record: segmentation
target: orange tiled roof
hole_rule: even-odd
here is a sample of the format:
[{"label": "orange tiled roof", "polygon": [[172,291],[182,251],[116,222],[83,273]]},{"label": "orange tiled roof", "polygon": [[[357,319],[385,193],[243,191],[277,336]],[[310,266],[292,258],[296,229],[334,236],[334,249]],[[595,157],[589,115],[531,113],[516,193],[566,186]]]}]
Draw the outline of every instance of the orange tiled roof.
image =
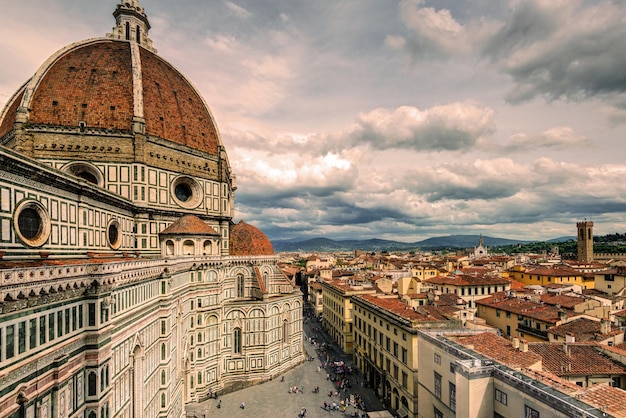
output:
[{"label": "orange tiled roof", "polygon": [[509,284],[510,280],[504,278],[484,275],[462,274],[453,274],[455,275],[440,276],[442,275],[427,279],[426,282],[435,284],[459,286],[493,285]]},{"label": "orange tiled roof", "polygon": [[583,401],[601,408],[611,416],[618,418],[622,418],[626,417],[626,391],[612,386],[608,384],[595,384],[579,394],[579,399],[583,400]]},{"label": "orange tiled roof", "polygon": [[541,361],[541,356],[531,352],[522,352],[512,346],[510,341],[491,332],[486,332],[469,336],[462,336],[454,338],[458,343],[468,347],[484,355],[518,370],[531,367]]},{"label": "orange tiled roof", "polygon": [[558,305],[564,308],[573,309],[577,306],[585,302],[588,298],[575,297],[577,296],[559,295],[546,294],[541,296],[541,300],[545,303],[551,305]]},{"label": "orange tiled roof", "polygon": [[567,267],[536,267],[534,268],[530,268],[526,270],[525,274],[544,276],[560,277],[567,276],[580,276],[581,272],[571,268]]},{"label": "orange tiled roof", "polygon": [[183,216],[173,223],[160,233],[162,235],[208,235],[219,236],[220,234],[207,224],[195,215],[188,214]]},{"label": "orange tiled roof", "polygon": [[418,321],[437,321],[446,320],[447,318],[442,315],[436,313],[436,310],[426,309],[420,309],[425,307],[419,307],[415,310],[397,298],[381,297],[370,294],[366,294],[357,297],[370,303],[395,315],[413,322]]},{"label": "orange tiled roof", "polygon": [[529,350],[541,356],[543,369],[551,372],[559,376],[595,375],[601,374],[618,375],[626,375],[626,367],[612,360],[598,351],[595,347],[595,343],[529,343]]},{"label": "orange tiled roof", "polygon": [[601,322],[592,320],[587,318],[579,318],[561,325],[555,326],[549,329],[549,333],[559,336],[564,337],[568,334],[574,335],[575,342],[600,341],[615,335],[619,335],[623,332],[617,329],[613,329],[607,334],[601,334]]},{"label": "orange tiled roof", "polygon": [[488,297],[476,301],[476,305],[483,305],[531,318],[537,319],[543,322],[556,324],[560,319],[559,313],[562,311],[566,312],[570,316],[574,314],[571,310],[560,308],[550,305],[533,302],[524,298],[510,297],[506,297],[505,292],[499,292]]}]

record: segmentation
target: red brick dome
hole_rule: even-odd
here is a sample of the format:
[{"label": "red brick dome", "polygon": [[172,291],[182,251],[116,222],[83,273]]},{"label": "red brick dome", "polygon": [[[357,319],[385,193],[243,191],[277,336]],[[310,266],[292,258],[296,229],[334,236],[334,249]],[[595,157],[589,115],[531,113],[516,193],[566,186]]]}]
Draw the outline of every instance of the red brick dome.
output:
[{"label": "red brick dome", "polygon": [[0,138],[12,131],[15,121],[41,126],[99,129],[122,133],[131,133],[136,130],[137,123],[145,125],[145,134],[214,155],[218,153],[220,141],[218,131],[212,115],[201,96],[184,75],[149,49],[130,41],[103,38],[85,41],[70,45],[53,55],[21,89],[16,92],[6,105],[0,121]]},{"label": "red brick dome", "polygon": [[230,255],[241,256],[266,255],[273,255],[274,253],[273,247],[270,241],[264,233],[260,229],[248,224],[247,224],[242,220],[237,224],[233,225],[230,229]]}]

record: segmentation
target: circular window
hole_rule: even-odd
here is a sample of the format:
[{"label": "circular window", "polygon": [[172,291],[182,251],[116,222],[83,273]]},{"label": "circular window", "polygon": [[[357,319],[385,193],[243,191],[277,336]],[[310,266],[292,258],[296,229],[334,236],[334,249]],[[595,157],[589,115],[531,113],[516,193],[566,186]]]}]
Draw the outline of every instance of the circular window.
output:
[{"label": "circular window", "polygon": [[120,225],[118,221],[114,219],[108,222],[107,231],[107,240],[108,244],[112,249],[116,249],[120,248],[122,241],[122,235],[120,229]]},{"label": "circular window", "polygon": [[50,219],[46,209],[40,202],[31,200],[21,202],[17,207],[14,216],[14,228],[19,239],[24,242],[27,246],[34,247],[40,247],[47,241],[50,233]]},{"label": "circular window", "polygon": [[197,181],[190,177],[186,176],[179,176],[172,182],[171,191],[174,199],[178,205],[188,209],[197,207],[202,202],[202,187]]},{"label": "circular window", "polygon": [[174,191],[175,193],[176,198],[183,202],[186,202],[190,200],[193,195],[191,187],[188,184],[184,183],[181,183],[177,184]]}]

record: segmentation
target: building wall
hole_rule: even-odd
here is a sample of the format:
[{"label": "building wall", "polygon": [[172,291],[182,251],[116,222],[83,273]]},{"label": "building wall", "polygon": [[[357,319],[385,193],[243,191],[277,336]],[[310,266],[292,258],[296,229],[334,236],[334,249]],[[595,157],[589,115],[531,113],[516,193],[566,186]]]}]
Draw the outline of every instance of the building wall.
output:
[{"label": "building wall", "polygon": [[[593,410],[589,405],[585,405],[570,397],[553,389],[545,391],[539,390],[532,378],[522,378],[517,372],[450,341],[443,333],[425,332],[419,331],[418,335],[419,357],[419,379],[418,392],[420,417],[436,417],[436,410],[445,418],[458,417],[476,418],[491,417],[547,417],[562,418],[573,416],[573,411],[580,412]],[[461,335],[469,331],[461,329],[445,333],[451,335]],[[435,388],[436,375],[441,376],[441,392]],[[450,382],[455,385],[456,395],[451,403]]]},{"label": "building wall", "polygon": [[595,289],[606,293],[610,295],[614,295],[618,293],[626,287],[626,273],[597,273],[594,275],[595,279]]},{"label": "building wall", "polygon": [[322,324],[333,339],[346,354],[353,354],[353,324],[351,296],[360,294],[375,293],[375,289],[370,286],[351,286],[346,283],[340,282],[335,283],[322,281]]},{"label": "building wall", "polygon": [[399,411],[401,417],[406,413],[411,417],[417,416],[417,398],[416,394],[417,372],[417,336],[415,330],[409,325],[398,320],[397,316],[374,308],[368,304],[359,302],[355,297],[353,310],[354,336],[355,340],[354,353],[355,364],[363,371],[364,377],[370,386],[374,388],[387,407]]},{"label": "building wall", "polygon": [[[542,342],[548,340],[547,329],[555,324],[551,323],[547,323],[525,315],[507,311],[493,307],[479,304],[478,307],[477,316],[485,320],[488,325],[498,328],[502,333],[502,335],[508,338],[512,338],[516,337],[525,339],[530,342]],[[520,323],[530,327],[529,331],[519,330]],[[538,334],[533,334],[534,331]]]},{"label": "building wall", "polygon": [[[267,380],[304,361],[302,341],[302,295],[286,281],[277,266],[278,256],[184,255],[180,253],[164,256],[147,251],[131,251],[143,233],[137,214],[151,226],[151,217],[128,201],[96,186],[4,150],[0,150],[0,236],[4,241],[0,274],[0,415],[8,417],[183,417],[186,403],[206,399],[210,393],[228,391]],[[16,206],[25,200],[35,203],[47,215],[43,224],[50,236],[39,246],[25,245],[16,232]],[[119,221],[122,244],[116,251],[111,248],[106,224],[113,218]],[[258,278],[263,276],[267,293],[260,293]],[[158,228],[147,227],[146,236],[158,236]],[[86,233],[88,246],[82,246],[81,238]],[[170,210],[169,223],[178,218]],[[238,286],[239,275],[244,283]],[[156,212],[155,217],[167,218]]]}]

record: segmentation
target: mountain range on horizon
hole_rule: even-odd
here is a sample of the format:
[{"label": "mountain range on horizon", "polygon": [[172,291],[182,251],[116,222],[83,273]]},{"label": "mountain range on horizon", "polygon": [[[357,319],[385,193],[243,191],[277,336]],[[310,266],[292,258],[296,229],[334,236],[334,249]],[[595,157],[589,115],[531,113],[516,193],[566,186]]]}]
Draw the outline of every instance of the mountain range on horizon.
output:
[{"label": "mountain range on horizon", "polygon": [[[357,250],[378,252],[385,251],[397,251],[430,250],[446,248],[470,248],[478,246],[481,235],[451,235],[447,236],[433,237],[415,242],[407,242],[379,239],[355,240],[335,240],[327,238],[316,238],[304,240],[293,239],[287,240],[271,240],[275,252],[315,252],[352,251]],[[539,242],[536,240],[520,240],[483,236],[484,246],[492,247]],[[544,241],[557,243],[576,239],[576,236],[567,236]]]}]

